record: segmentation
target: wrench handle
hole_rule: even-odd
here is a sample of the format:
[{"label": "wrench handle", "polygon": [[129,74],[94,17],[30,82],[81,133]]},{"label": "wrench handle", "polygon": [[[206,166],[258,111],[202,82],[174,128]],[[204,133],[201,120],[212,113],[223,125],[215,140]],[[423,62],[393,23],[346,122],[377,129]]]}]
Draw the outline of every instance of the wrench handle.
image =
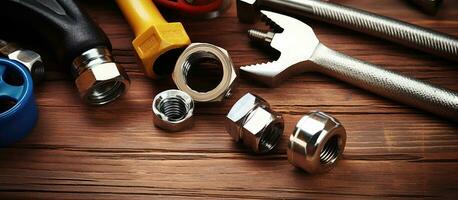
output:
[{"label": "wrench handle", "polygon": [[336,78],[377,94],[400,102],[409,105],[414,106],[451,120],[458,121],[458,93],[444,88],[437,87],[413,78],[408,77],[380,67],[351,57],[331,49],[320,43],[316,49],[310,60],[317,65],[314,70]]},{"label": "wrench handle", "polygon": [[289,15],[301,17],[308,17],[364,33],[381,38],[403,45],[456,61],[458,61],[458,39],[455,37],[405,22],[362,10],[348,7],[341,5],[318,0],[264,0],[259,2],[260,8],[274,11]]}]

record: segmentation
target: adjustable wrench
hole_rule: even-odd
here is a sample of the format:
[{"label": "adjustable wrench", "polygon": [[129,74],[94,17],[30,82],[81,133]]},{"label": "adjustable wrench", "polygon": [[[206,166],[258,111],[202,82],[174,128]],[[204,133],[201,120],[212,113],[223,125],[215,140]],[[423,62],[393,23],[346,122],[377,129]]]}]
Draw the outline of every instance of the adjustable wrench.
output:
[{"label": "adjustable wrench", "polygon": [[[272,86],[276,85],[291,74],[306,71],[317,71],[394,100],[420,108],[443,117],[458,121],[458,94],[453,91],[437,87],[427,83],[384,69],[380,67],[348,56],[331,49],[320,43],[313,31],[308,25],[294,18],[279,14],[267,11],[261,11],[267,17],[266,21],[272,28],[283,29],[282,33],[264,33],[252,30],[248,33],[252,39],[268,42],[271,47],[282,53],[277,61],[272,62],[241,67],[241,71],[254,78]],[[306,61],[310,61],[315,64],[306,66],[298,64]]]},{"label": "adjustable wrench", "polygon": [[240,21],[245,22],[253,22],[257,17],[260,9],[268,10],[288,15],[295,16],[308,17],[347,28],[381,38],[413,48],[456,61],[458,61],[458,39],[452,36],[441,33],[411,24],[365,11],[318,0],[237,0],[237,10]]},{"label": "adjustable wrench", "polygon": [[178,22],[168,23],[162,16],[157,8],[151,0],[116,0],[117,3],[133,30],[136,36],[132,43],[133,46],[137,53],[138,57],[143,65],[146,76],[153,78],[157,78],[161,76],[171,74],[173,70],[174,64],[184,49],[190,44],[190,40],[182,24]]}]

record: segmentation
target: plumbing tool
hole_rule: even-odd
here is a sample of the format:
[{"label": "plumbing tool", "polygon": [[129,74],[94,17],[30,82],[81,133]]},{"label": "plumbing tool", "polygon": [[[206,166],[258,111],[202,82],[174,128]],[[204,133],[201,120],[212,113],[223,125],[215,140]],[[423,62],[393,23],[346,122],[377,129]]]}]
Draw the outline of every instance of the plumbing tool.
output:
[{"label": "plumbing tool", "polygon": [[42,59],[40,55],[34,51],[26,49],[20,48],[17,44],[4,41],[4,40],[0,39],[0,56],[3,56],[12,60],[18,61],[22,64],[27,67],[27,68],[31,74],[34,84],[37,84],[44,80],[45,75],[45,71]]},{"label": "plumbing tool", "polygon": [[19,62],[4,58],[0,58],[0,148],[11,144],[25,137],[33,128],[37,120],[37,110],[34,96],[33,95],[33,80],[27,68]]},{"label": "plumbing tool", "polygon": [[128,89],[130,82],[122,67],[118,66],[114,61],[111,51],[111,45],[107,37],[101,29],[96,24],[79,6],[74,0],[55,0],[49,1],[27,0],[4,0],[0,2],[1,11],[0,16],[6,23],[12,24],[6,31],[12,35],[22,35],[21,37],[34,42],[51,51],[58,64],[69,67],[72,74],[75,78],[75,83],[82,98],[86,102],[92,105],[102,105],[113,101],[122,95]]},{"label": "plumbing tool", "polygon": [[115,0],[128,22],[131,26],[135,34],[135,38],[132,43],[143,66],[146,76],[152,78],[156,78],[160,76],[171,74],[174,68],[174,64],[181,53],[190,43],[190,40],[182,24],[178,22],[168,23],[162,16],[157,8],[151,0]]},{"label": "plumbing tool", "polygon": [[[267,42],[273,48],[282,53],[277,61],[267,63],[241,67],[241,71],[256,79],[273,86],[277,85],[281,80],[286,78],[289,74],[306,71],[317,71],[386,97],[420,108],[443,117],[458,121],[458,94],[453,91],[437,87],[427,83],[384,69],[380,67],[348,56],[331,49],[320,43],[313,31],[308,25],[294,18],[269,11],[261,11],[266,17],[267,23],[273,28],[282,29],[282,33],[271,33],[267,34],[253,30],[249,31],[249,35],[253,39]],[[299,65],[306,61],[310,61],[317,65]]]},{"label": "plumbing tool", "polygon": [[157,5],[161,5],[168,8],[176,10],[181,13],[184,13],[188,15],[200,17],[209,19],[210,18],[216,18],[222,13],[230,7],[232,0],[153,0]]},{"label": "plumbing tool", "polygon": [[452,36],[404,22],[369,12],[336,4],[318,0],[237,0],[237,11],[240,21],[245,22],[253,22],[257,17],[260,9],[268,10],[288,15],[295,16],[307,17],[344,27],[388,40],[393,42],[440,56],[451,60],[458,61],[458,39]]}]

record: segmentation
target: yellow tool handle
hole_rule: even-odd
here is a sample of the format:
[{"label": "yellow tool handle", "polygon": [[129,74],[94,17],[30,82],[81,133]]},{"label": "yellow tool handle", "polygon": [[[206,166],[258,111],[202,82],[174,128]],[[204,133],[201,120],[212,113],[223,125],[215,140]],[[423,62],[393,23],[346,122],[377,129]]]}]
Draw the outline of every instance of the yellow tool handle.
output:
[{"label": "yellow tool handle", "polygon": [[134,32],[136,36],[140,35],[153,25],[164,24],[168,22],[164,19],[159,11],[152,1],[153,0],[116,0],[117,3]]}]

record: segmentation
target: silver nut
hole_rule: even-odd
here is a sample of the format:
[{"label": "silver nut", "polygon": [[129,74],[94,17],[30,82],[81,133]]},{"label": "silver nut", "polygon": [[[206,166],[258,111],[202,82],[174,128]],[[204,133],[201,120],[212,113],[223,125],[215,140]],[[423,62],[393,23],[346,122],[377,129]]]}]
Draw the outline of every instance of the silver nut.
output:
[{"label": "silver nut", "polygon": [[225,126],[227,131],[236,142],[243,141],[244,144],[251,148],[254,152],[261,153],[269,152],[276,147],[283,133],[284,127],[284,122],[282,116],[271,109],[269,104],[263,99],[253,94],[247,93],[234,104],[225,119]]},{"label": "silver nut", "polygon": [[293,133],[290,137],[287,151],[288,159],[291,164],[308,172],[309,173],[323,173],[332,169],[340,158],[344,150],[346,142],[346,131],[339,121],[333,117],[322,112],[312,112],[301,118],[296,127]]},{"label": "silver nut", "polygon": [[165,130],[172,131],[179,131],[191,127],[193,124],[193,118],[194,102],[192,98],[187,94],[179,90],[168,90],[160,93],[155,97],[152,104],[153,116],[153,121],[156,126]]},{"label": "silver nut", "polygon": [[1,40],[0,41],[0,54],[12,60],[18,61],[22,64],[27,67],[32,76],[34,83],[38,83],[42,81],[43,80],[45,75],[45,71],[43,63],[41,56],[37,53],[33,51],[20,48],[20,47],[13,43],[9,43],[5,41]]},{"label": "silver nut", "polygon": [[109,103],[115,100],[126,92],[130,85],[130,81],[123,68],[114,63],[110,52],[105,48],[100,47],[92,49],[85,52],[74,60],[73,64],[76,76],[75,83],[82,98],[88,103],[92,105],[101,105]]},{"label": "silver nut", "polygon": [[[172,77],[177,87],[181,90],[187,93],[197,102],[218,102],[231,95],[231,91],[236,83],[237,75],[232,61],[228,52],[224,49],[211,44],[203,43],[191,43],[180,56],[177,61]],[[204,58],[214,60],[220,63],[223,69],[223,76],[221,82],[212,90],[205,92],[200,92],[192,89],[187,83],[189,69]]]}]

